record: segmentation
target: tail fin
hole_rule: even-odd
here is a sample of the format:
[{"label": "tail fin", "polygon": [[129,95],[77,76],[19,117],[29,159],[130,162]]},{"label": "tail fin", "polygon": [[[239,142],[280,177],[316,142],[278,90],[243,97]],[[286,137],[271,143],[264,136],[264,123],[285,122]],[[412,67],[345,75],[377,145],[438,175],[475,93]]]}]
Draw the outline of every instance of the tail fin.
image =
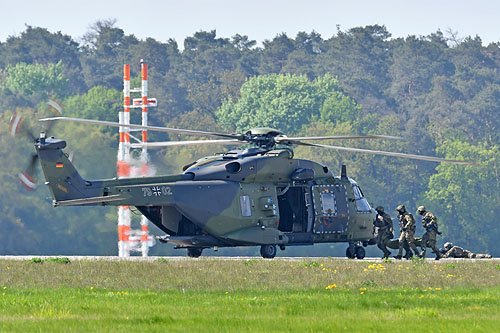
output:
[{"label": "tail fin", "polygon": [[69,159],[68,155],[61,150],[66,147],[66,141],[54,138],[40,138],[38,143],[35,145],[46,180],[46,183],[49,187],[52,196],[55,203],[62,201],[87,198],[101,195],[102,186],[97,182],[93,184],[82,178]]}]

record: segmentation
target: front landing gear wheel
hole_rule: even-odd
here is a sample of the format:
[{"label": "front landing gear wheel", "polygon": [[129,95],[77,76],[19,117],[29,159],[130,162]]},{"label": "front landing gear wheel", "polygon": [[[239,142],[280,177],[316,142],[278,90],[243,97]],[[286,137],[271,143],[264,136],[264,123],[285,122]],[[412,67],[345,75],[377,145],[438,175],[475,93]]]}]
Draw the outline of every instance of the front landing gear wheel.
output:
[{"label": "front landing gear wheel", "polygon": [[349,246],[346,250],[346,257],[349,259],[354,259],[356,256],[356,252],[354,248],[354,250],[350,247]]},{"label": "front landing gear wheel", "polygon": [[263,258],[273,258],[276,256],[277,250],[275,245],[262,245],[260,251],[261,254]]},{"label": "front landing gear wheel", "polygon": [[356,246],[355,250],[355,254],[357,259],[364,259],[364,258],[366,254],[365,250],[364,248],[360,246]]},{"label": "front landing gear wheel", "polygon": [[188,248],[187,250],[187,254],[189,257],[196,258],[200,257],[202,253],[203,248]]}]

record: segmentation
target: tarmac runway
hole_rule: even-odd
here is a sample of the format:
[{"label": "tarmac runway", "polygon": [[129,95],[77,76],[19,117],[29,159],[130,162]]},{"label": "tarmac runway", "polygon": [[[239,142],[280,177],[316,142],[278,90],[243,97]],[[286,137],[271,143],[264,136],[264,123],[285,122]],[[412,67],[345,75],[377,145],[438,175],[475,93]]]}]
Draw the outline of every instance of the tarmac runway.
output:
[{"label": "tarmac runway", "polygon": [[[344,257],[276,257],[272,259],[266,259],[257,256],[251,257],[238,257],[216,256],[202,256],[198,258],[192,258],[185,256],[151,256],[147,257],[135,256],[128,257],[108,256],[54,256],[32,255],[5,255],[0,256],[0,260],[20,260],[18,261],[30,260],[34,258],[46,259],[51,258],[59,258],[63,257],[73,261],[135,261],[156,262],[161,258],[162,260],[175,261],[198,260],[232,260],[236,261],[259,260],[280,260],[293,261],[316,260],[328,259],[361,261],[378,262],[382,262],[381,258],[365,258],[361,260],[355,259],[348,259]],[[500,261],[500,258],[484,259],[468,259],[446,258],[439,261]],[[426,258],[426,261],[437,262],[432,258]],[[399,261],[392,258],[391,261]]]}]

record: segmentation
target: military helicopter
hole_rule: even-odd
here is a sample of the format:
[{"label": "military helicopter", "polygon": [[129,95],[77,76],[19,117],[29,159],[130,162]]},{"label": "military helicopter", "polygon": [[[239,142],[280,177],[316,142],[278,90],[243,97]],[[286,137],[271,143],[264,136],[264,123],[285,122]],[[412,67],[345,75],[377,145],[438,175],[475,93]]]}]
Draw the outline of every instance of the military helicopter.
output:
[{"label": "military helicopter", "polygon": [[[344,242],[349,244],[346,253],[347,258],[365,258],[365,248],[373,237],[373,223],[375,213],[356,181],[348,176],[346,166],[342,166],[340,176],[335,176],[328,167],[313,161],[294,158],[290,146],[298,145],[448,163],[472,164],[468,162],[434,157],[319,144],[308,142],[320,140],[363,139],[402,139],[397,137],[375,135],[359,136],[288,137],[278,130],[270,128],[254,128],[241,135],[152,126],[126,125],[131,129],[224,138],[215,140],[184,141],[141,143],[150,147],[199,144],[216,144],[231,145],[244,143],[254,145],[245,149],[233,149],[220,154],[203,158],[185,166],[182,174],[150,177],[98,180],[86,180],[81,177],[63,150],[66,146],[66,141],[52,137],[48,138],[43,131],[36,141],[35,146],[53,201],[53,206],[123,205],[134,206],[166,235],[158,239],[162,242],[175,244],[177,248],[185,248],[189,257],[199,257],[204,249],[243,246],[260,246],[261,257],[272,258],[276,256],[278,247],[282,250],[289,246],[310,245],[317,243]],[[63,117],[40,119],[40,121],[69,121],[118,127],[123,125],[112,122]]]}]

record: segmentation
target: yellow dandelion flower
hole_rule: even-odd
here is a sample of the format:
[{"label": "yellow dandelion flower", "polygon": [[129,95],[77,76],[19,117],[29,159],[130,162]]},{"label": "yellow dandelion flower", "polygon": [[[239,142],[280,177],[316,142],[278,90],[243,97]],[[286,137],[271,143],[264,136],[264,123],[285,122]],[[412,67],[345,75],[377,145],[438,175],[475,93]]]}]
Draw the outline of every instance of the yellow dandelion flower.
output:
[{"label": "yellow dandelion flower", "polygon": [[437,287],[439,288],[435,288],[435,290],[441,290],[441,288]]},{"label": "yellow dandelion flower", "polygon": [[360,291],[360,294],[364,294],[363,290],[361,293]]}]

